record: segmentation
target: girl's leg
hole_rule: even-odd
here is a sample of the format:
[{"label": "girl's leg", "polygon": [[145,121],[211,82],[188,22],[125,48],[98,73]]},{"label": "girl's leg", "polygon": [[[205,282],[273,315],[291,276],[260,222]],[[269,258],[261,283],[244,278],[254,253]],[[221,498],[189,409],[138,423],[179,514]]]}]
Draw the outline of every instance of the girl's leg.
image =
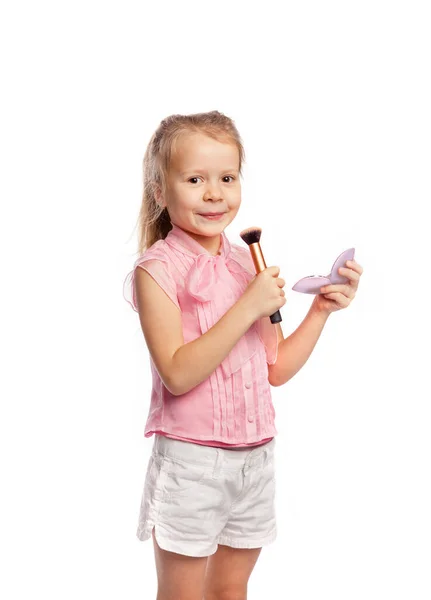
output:
[{"label": "girl's leg", "polygon": [[158,583],[158,589],[157,600],[202,600],[204,591],[205,570],[207,565],[208,557],[191,557],[164,550],[158,545],[155,536],[154,528],[152,532]]},{"label": "girl's leg", "polygon": [[246,600],[247,596],[247,587],[248,581],[262,549],[263,548],[245,549],[238,549],[223,545],[219,545],[216,553],[208,557],[207,569],[204,590],[203,600]]}]

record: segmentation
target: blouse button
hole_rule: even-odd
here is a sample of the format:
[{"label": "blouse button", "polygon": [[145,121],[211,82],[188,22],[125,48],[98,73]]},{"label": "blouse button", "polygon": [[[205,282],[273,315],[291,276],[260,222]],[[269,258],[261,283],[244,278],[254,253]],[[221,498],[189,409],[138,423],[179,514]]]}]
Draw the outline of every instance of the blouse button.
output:
[{"label": "blouse button", "polygon": [[250,414],[248,416],[248,420],[250,423],[254,421],[254,416]]},{"label": "blouse button", "polygon": [[248,381],[246,382],[245,383],[245,387],[249,389],[250,387],[251,389],[252,383]]}]

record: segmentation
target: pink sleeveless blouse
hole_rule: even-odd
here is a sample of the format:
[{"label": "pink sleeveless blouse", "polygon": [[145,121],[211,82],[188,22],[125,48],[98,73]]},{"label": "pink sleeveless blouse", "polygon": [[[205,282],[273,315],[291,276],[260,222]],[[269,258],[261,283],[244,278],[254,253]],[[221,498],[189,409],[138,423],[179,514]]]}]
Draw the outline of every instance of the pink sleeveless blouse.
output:
[{"label": "pink sleeveless blouse", "polygon": [[[268,364],[276,363],[278,347],[277,330],[268,317],[256,320],[209,377],[186,393],[175,396],[165,387],[151,358],[152,386],[149,411],[144,433],[146,438],[156,434],[204,445],[231,448],[242,448],[261,444],[277,435],[274,419],[275,415],[268,378]],[[164,240],[158,240],[137,259],[132,271],[128,273],[123,285],[123,296],[137,313],[134,277],[136,268],[143,268],[151,275],[180,311],[185,344],[199,337],[212,327],[241,296],[256,273],[249,249],[230,242],[223,231],[220,252],[216,257],[175,224]]]}]

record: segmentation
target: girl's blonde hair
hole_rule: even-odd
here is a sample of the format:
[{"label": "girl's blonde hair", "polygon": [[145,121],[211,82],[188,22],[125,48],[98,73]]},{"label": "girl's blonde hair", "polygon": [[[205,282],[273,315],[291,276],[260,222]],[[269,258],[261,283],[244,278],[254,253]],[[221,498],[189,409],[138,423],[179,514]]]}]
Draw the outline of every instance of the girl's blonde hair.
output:
[{"label": "girl's blonde hair", "polygon": [[164,239],[172,228],[172,224],[167,209],[162,207],[157,203],[155,195],[157,188],[166,191],[166,183],[172,151],[176,141],[184,133],[201,133],[220,141],[226,141],[235,145],[239,152],[239,175],[243,174],[241,169],[245,159],[245,153],[240,135],[232,119],[217,111],[185,115],[175,114],[163,119],[151,138],[145,153],[143,161],[143,193],[142,202],[138,219],[138,250],[139,256],[159,239]]}]

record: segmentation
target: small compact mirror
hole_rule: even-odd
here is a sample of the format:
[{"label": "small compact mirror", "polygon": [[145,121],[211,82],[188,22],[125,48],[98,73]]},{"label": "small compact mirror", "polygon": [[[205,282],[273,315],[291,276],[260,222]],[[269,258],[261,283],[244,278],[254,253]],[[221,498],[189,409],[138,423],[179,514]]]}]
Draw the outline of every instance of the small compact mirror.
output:
[{"label": "small compact mirror", "polygon": [[316,294],[320,294],[321,287],[332,284],[337,284],[348,283],[349,279],[338,272],[339,267],[344,267],[347,260],[354,260],[355,248],[350,248],[339,255],[333,265],[330,274],[326,276],[318,275],[310,275],[299,280],[292,288],[294,290],[303,293]]}]

